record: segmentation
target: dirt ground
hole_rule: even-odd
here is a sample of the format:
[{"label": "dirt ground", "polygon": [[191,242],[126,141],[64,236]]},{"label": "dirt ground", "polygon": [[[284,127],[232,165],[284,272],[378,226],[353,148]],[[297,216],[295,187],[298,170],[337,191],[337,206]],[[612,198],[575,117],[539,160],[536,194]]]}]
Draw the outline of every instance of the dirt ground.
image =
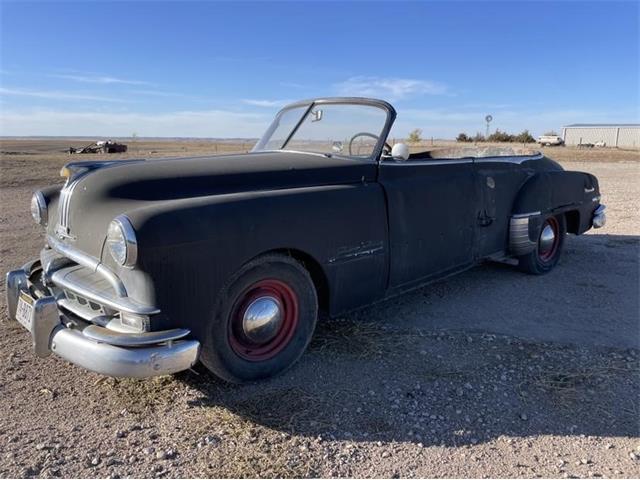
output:
[{"label": "dirt ground", "polygon": [[[321,321],[309,350],[291,371],[273,380],[241,386],[224,384],[200,368],[176,375],[141,381],[112,379],[89,373],[56,358],[37,359],[32,353],[28,333],[7,318],[4,301],[0,314],[0,476],[5,477],[459,477],[640,477],[640,283],[640,159],[637,152],[551,148],[544,150],[568,168],[597,174],[608,210],[608,226],[579,237],[569,237],[561,263],[549,276],[526,276],[507,265],[489,264],[341,318]],[[29,200],[32,190],[59,181],[58,171],[65,162],[98,157],[62,154],[70,140],[2,140],[0,165],[0,271],[5,272],[36,256],[43,242],[42,232],[29,217]],[[166,156],[245,150],[250,146],[202,141],[158,142],[139,140],[127,156]],[[2,276],[0,293],[4,298],[5,284]]]}]

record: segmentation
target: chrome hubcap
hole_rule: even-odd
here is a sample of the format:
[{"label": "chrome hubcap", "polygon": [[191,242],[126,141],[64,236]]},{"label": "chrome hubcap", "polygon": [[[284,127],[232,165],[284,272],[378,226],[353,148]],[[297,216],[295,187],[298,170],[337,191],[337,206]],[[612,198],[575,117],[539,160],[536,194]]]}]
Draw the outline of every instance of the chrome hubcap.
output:
[{"label": "chrome hubcap", "polygon": [[539,252],[543,254],[551,251],[554,245],[555,241],[555,234],[554,230],[552,226],[547,224],[544,228],[540,236],[539,243]]},{"label": "chrome hubcap", "polygon": [[249,304],[244,313],[242,324],[244,335],[251,341],[259,344],[267,342],[276,336],[283,321],[282,308],[280,302],[277,298],[270,296],[264,296],[254,300]]}]

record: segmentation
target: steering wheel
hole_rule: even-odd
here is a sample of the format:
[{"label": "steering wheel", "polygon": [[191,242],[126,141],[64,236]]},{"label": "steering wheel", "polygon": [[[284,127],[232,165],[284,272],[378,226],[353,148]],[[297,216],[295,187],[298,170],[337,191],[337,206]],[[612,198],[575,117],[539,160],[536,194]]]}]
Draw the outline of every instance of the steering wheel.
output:
[{"label": "steering wheel", "polygon": [[[350,140],[348,145],[349,155],[354,156],[354,154],[352,150],[352,146],[354,141],[357,137],[363,136],[372,138],[377,141],[379,140],[379,136],[368,132],[359,132],[352,136]],[[383,150],[383,154],[390,155],[392,148],[385,140]]]}]

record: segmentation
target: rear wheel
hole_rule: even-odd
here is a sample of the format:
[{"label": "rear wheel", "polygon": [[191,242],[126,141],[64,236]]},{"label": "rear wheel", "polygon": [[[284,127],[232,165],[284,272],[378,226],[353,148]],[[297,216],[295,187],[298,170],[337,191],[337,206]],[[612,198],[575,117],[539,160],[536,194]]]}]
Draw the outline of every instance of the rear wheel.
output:
[{"label": "rear wheel", "polygon": [[519,268],[526,273],[535,274],[544,274],[552,270],[558,262],[564,245],[564,241],[567,232],[566,227],[566,220],[564,215],[547,216],[542,225],[535,249],[529,254],[519,257]]},{"label": "rear wheel", "polygon": [[270,254],[258,258],[245,265],[222,289],[215,314],[202,346],[201,361],[214,374],[228,381],[239,383],[273,376],[287,369],[299,359],[311,339],[316,323],[318,306],[316,292],[310,275],[300,263],[288,256]]}]

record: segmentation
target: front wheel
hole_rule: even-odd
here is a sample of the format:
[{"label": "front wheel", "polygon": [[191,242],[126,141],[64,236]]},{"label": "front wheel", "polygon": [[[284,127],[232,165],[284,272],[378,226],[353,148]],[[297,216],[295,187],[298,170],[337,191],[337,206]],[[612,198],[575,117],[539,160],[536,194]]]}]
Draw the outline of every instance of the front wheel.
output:
[{"label": "front wheel", "polygon": [[538,275],[547,273],[553,269],[558,262],[562,252],[567,231],[566,228],[566,220],[564,215],[547,216],[542,225],[535,249],[527,255],[519,257],[519,269],[525,272]]},{"label": "front wheel", "polygon": [[266,378],[282,372],[295,363],[305,350],[312,336],[316,323],[318,307],[317,296],[312,279],[304,267],[294,259],[285,255],[269,254],[258,258],[246,264],[222,289],[216,310],[202,346],[201,361],[211,372],[225,380],[238,383]]}]

